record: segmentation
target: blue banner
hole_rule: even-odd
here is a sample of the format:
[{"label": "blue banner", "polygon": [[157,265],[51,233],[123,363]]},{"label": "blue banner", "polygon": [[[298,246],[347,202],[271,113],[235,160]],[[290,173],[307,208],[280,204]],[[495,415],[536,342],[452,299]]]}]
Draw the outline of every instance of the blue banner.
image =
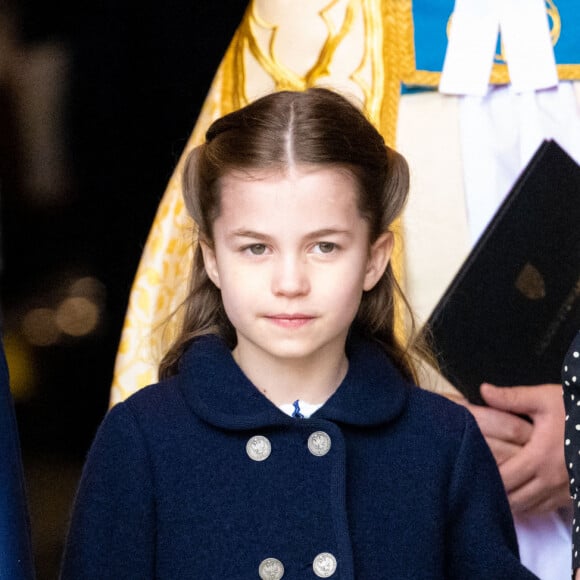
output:
[{"label": "blue banner", "polygon": [[[454,0],[412,0],[413,28],[413,39],[415,55],[415,70],[409,73],[405,81],[408,85],[427,86],[434,86],[438,84],[446,52],[449,28],[455,4]],[[580,80],[580,2],[576,0],[546,0],[546,13],[551,33],[558,73],[561,80]],[[501,37],[498,37],[498,44],[491,82],[500,83],[509,82],[509,74],[502,54]]]}]

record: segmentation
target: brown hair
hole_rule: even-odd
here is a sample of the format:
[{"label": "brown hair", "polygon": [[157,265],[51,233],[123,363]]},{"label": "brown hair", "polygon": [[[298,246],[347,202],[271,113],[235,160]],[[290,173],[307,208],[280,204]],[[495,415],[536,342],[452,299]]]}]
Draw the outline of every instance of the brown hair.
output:
[{"label": "brown hair", "polygon": [[[186,160],[183,176],[183,189],[186,208],[198,226],[198,238],[213,246],[212,226],[220,211],[220,179],[232,171],[268,170],[282,170],[295,165],[334,166],[351,172],[358,187],[358,208],[361,215],[369,224],[371,244],[388,229],[404,207],[409,190],[409,172],[405,158],[386,145],[382,137],[361,110],[344,97],[328,89],[312,88],[305,91],[281,91],[267,95],[215,121],[206,132],[206,142],[192,151]],[[236,343],[235,330],[225,314],[219,290],[210,280],[205,271],[200,245],[196,244],[189,294],[183,305],[185,309],[182,327],[175,342],[161,361],[159,369],[160,379],[176,374],[179,361],[189,342],[202,335],[215,334],[222,336],[232,349]],[[406,377],[417,377],[412,350],[409,345],[401,345],[395,335],[395,295],[399,295],[408,307],[389,264],[385,273],[372,290],[364,293],[354,324],[366,334],[379,341]]]}]

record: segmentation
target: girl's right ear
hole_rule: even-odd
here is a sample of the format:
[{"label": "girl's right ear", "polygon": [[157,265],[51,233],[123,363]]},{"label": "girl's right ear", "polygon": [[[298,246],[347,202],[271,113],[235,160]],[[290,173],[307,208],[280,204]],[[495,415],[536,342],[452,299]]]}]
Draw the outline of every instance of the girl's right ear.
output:
[{"label": "girl's right ear", "polygon": [[205,242],[200,240],[199,243],[203,257],[204,265],[207,275],[217,288],[220,288],[220,284],[219,271],[215,254],[215,250],[209,245]]}]

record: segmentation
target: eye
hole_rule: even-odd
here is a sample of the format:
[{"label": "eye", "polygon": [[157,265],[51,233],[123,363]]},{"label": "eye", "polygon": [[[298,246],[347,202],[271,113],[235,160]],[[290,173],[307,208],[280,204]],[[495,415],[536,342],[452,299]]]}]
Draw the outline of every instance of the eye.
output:
[{"label": "eye", "polygon": [[317,253],[323,254],[327,254],[331,253],[337,249],[337,245],[335,243],[329,242],[318,242],[314,247],[314,252]]},{"label": "eye", "polygon": [[263,255],[266,251],[266,246],[265,244],[261,244],[257,243],[259,244],[253,244],[244,248],[244,251],[256,256]]}]

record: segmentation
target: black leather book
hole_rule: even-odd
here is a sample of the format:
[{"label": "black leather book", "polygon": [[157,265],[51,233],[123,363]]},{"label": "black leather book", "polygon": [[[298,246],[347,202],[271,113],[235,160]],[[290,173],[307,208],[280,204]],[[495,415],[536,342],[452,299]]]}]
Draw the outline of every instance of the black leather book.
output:
[{"label": "black leather book", "polygon": [[432,341],[442,374],[472,402],[483,404],[478,390],[483,381],[502,386],[533,385],[545,383],[560,383],[563,358],[573,338],[580,328],[580,166],[552,139],[543,142],[518,179],[437,305],[426,324],[432,335]]}]

